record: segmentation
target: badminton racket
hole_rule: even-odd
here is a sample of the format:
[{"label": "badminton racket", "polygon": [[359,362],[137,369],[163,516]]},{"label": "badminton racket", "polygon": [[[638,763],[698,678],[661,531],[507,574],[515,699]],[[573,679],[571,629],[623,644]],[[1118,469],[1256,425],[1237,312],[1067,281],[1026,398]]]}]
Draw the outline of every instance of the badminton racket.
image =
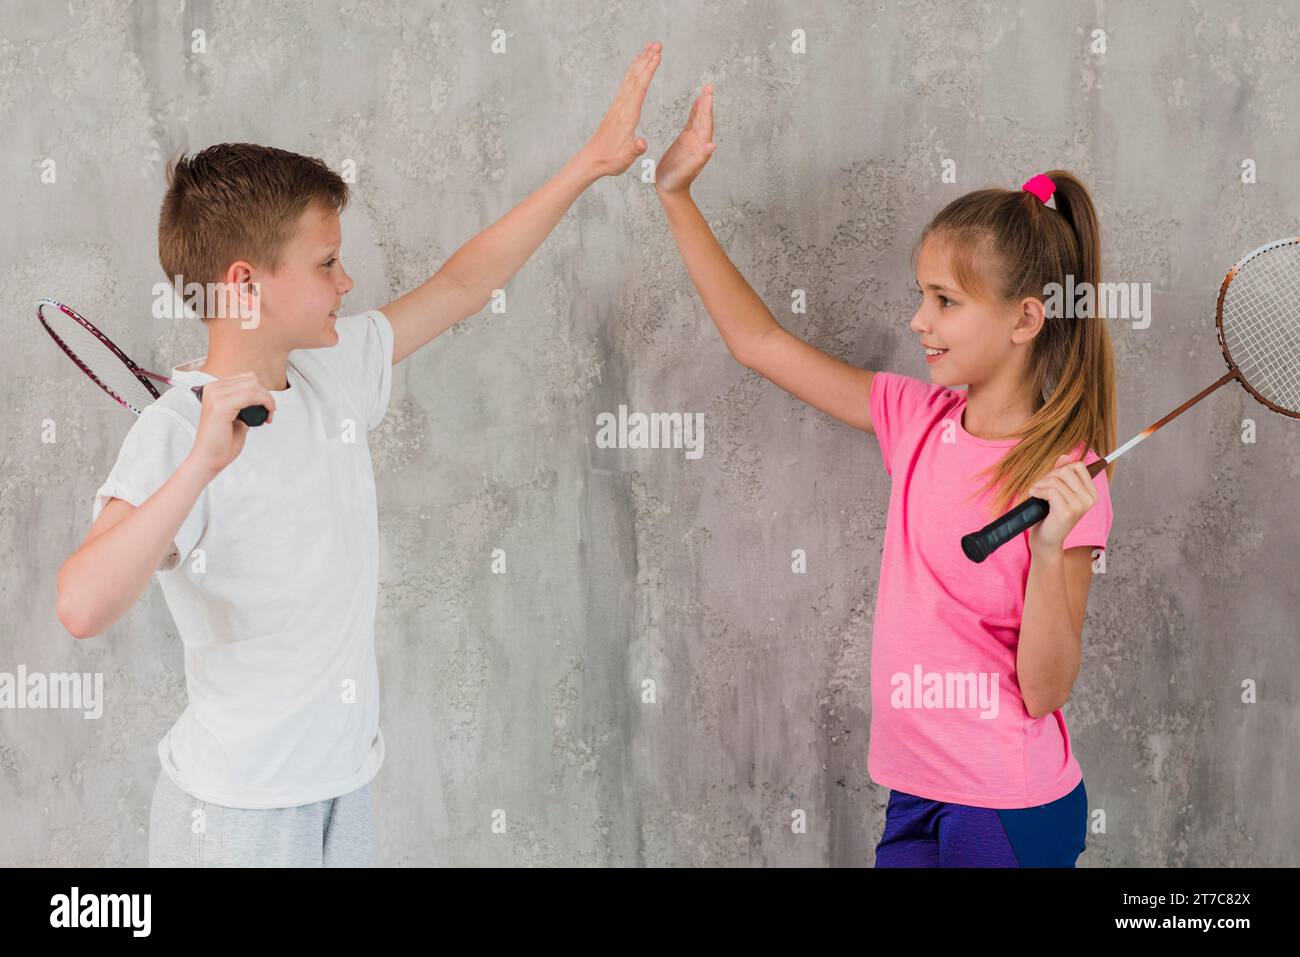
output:
[{"label": "badminton racket", "polygon": [[[137,415],[161,396],[154,381],[170,386],[179,385],[170,378],[140,367],[124,353],[98,328],[65,304],[49,299],[38,300],[37,312],[40,322],[56,343],[86,375],[120,404]],[[268,411],[262,404],[243,408],[237,417],[250,427],[261,426],[268,417]],[[201,403],[204,385],[190,387]]]},{"label": "badminton racket", "polygon": [[[1197,402],[1235,378],[1253,398],[1275,413],[1300,419],[1300,236],[1267,243],[1242,258],[1230,269],[1221,285],[1216,305],[1216,323],[1219,344],[1229,370],[1224,376],[1109,454],[1086,467],[1092,477]],[[962,538],[961,547],[971,562],[982,562],[999,547],[1044,519],[1050,510],[1048,501],[1032,496],[985,527]]]}]

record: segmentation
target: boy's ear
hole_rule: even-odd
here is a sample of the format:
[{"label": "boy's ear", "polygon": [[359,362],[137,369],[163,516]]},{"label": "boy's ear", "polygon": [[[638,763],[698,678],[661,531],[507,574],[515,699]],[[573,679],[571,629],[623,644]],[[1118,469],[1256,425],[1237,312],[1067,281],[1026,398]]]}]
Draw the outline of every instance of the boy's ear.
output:
[{"label": "boy's ear", "polygon": [[237,317],[245,319],[253,315],[259,295],[258,284],[253,279],[253,269],[247,261],[237,260],[228,267],[225,279],[225,305],[222,312],[223,317]]},{"label": "boy's ear", "polygon": [[226,277],[226,281],[231,284],[248,283],[252,281],[253,270],[250,264],[243,260],[237,260],[228,267]]}]

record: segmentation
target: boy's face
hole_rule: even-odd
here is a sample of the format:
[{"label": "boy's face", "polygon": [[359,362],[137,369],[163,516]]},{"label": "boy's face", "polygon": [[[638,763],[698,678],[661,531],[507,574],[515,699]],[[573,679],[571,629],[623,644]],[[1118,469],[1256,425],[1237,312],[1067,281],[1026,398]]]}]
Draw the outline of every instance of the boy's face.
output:
[{"label": "boy's face", "polygon": [[329,347],[339,342],[335,322],[342,298],[355,285],[340,262],[341,228],[339,216],[321,204],[313,203],[302,213],[294,234],[283,252],[278,270],[273,273],[260,269],[254,270],[252,279],[259,283],[261,316],[260,324],[286,349]]}]

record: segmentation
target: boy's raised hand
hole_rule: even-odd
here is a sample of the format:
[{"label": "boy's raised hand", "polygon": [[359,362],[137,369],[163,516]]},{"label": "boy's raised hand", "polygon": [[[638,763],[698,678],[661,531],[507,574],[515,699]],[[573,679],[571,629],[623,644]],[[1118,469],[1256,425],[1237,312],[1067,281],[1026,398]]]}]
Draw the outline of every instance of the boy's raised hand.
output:
[{"label": "boy's raised hand", "polygon": [[688,191],[691,183],[699,174],[717,147],[713,142],[713,84],[707,84],[693,104],[685,127],[660,160],[656,170],[656,188],[659,193],[666,194]]},{"label": "boy's raised hand", "polygon": [[633,161],[647,149],[647,142],[635,133],[648,87],[660,61],[661,43],[654,41],[647,44],[631,63],[609,109],[595,132],[580,152],[597,176],[616,175],[626,170]]},{"label": "boy's raised hand", "polygon": [[647,147],[646,141],[635,133],[645,96],[660,59],[661,43],[651,42],[633,59],[607,113],[588,142],[569,158],[560,171],[501,218],[464,244],[424,283],[381,308],[393,331],[393,364],[416,351],[452,325],[482,309],[525,263],[586,188],[602,176],[622,174]]}]

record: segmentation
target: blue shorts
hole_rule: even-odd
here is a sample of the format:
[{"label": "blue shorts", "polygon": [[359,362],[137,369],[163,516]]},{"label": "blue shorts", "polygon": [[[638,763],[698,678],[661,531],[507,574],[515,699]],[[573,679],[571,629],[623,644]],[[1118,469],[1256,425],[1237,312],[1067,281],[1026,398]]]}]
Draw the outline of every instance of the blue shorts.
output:
[{"label": "blue shorts", "polygon": [[1018,809],[993,809],[935,801],[891,789],[884,831],[876,850],[875,867],[1074,867],[1077,857],[1085,850],[1087,823],[1087,794],[1082,780],[1070,794],[1048,804]]}]

